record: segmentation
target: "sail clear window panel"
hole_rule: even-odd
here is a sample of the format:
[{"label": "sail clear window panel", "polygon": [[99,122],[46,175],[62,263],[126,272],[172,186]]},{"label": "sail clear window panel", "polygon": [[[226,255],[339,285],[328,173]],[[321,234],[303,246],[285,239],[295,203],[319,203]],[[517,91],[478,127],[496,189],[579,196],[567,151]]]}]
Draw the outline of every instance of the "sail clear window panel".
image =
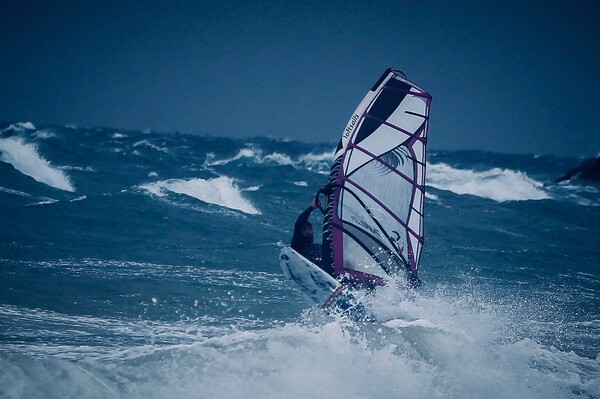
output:
[{"label": "sail clear window panel", "polygon": [[[385,125],[382,125],[360,143],[360,147],[372,154],[376,156],[383,154],[405,142],[409,137],[409,136],[397,130]],[[352,149],[350,154],[346,154],[345,167],[345,172],[348,176],[356,169],[373,158],[363,152]]]}]

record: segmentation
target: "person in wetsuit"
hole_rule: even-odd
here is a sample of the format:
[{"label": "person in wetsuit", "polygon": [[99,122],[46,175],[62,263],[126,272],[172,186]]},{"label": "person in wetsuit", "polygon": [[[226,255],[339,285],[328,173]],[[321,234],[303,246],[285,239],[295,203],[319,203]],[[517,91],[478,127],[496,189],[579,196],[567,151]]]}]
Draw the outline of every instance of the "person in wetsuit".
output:
[{"label": "person in wetsuit", "polygon": [[321,267],[322,255],[322,245],[314,243],[313,225],[308,220],[309,217],[313,210],[317,208],[319,204],[314,200],[311,205],[298,216],[294,226],[294,231],[291,243],[291,248],[316,265]]}]

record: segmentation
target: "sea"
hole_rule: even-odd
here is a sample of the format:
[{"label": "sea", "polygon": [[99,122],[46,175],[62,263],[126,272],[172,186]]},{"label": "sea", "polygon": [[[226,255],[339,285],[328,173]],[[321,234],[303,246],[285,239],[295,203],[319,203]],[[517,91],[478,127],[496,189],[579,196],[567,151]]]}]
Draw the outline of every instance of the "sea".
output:
[{"label": "sea", "polygon": [[[425,242],[419,269],[422,287],[408,290],[400,279],[363,296],[364,303],[377,319],[354,322],[343,315],[325,313],[286,283],[278,263],[279,250],[290,243],[295,217],[310,204],[316,191],[326,182],[336,142],[312,143],[263,137],[238,138],[69,126],[37,126],[29,121],[0,124],[0,398],[520,398],[600,398],[600,184],[576,179],[558,184],[553,181],[582,160],[537,154],[521,155],[476,151],[444,151],[430,148],[427,157],[425,220]],[[322,220],[317,211],[310,215],[319,241]]]}]

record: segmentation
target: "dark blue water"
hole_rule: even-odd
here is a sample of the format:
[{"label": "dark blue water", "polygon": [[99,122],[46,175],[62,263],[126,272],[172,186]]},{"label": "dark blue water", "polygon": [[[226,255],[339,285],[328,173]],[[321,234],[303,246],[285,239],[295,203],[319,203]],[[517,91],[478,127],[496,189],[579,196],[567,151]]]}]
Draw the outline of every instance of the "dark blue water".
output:
[{"label": "dark blue water", "polygon": [[[476,152],[429,151],[427,175],[426,240],[419,271],[425,285],[413,292],[389,286],[379,289],[366,303],[381,321],[373,323],[355,323],[323,314],[285,284],[276,254],[291,239],[291,225],[326,179],[335,143],[311,144],[262,138],[234,139],[68,127],[36,127],[31,124],[0,126],[0,398],[73,397],[196,398],[484,398],[600,398],[600,247],[598,238],[600,219],[600,185],[582,181],[552,183],[579,160]],[[311,217],[318,232],[320,219]]]}]

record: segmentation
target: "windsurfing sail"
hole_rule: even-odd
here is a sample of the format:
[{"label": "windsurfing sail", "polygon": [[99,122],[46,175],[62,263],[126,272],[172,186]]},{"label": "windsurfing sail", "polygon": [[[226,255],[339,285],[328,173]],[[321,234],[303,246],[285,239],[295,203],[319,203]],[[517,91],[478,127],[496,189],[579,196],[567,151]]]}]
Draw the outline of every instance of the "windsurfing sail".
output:
[{"label": "windsurfing sail", "polygon": [[404,270],[408,273],[409,281],[418,281],[417,272],[424,239],[423,233],[425,185],[426,147],[431,94],[408,80],[403,73],[389,68],[367,94],[349,120],[335,152],[327,186],[328,196],[323,228],[323,260],[325,268],[332,268],[335,276],[365,283],[385,284],[390,277]]}]

